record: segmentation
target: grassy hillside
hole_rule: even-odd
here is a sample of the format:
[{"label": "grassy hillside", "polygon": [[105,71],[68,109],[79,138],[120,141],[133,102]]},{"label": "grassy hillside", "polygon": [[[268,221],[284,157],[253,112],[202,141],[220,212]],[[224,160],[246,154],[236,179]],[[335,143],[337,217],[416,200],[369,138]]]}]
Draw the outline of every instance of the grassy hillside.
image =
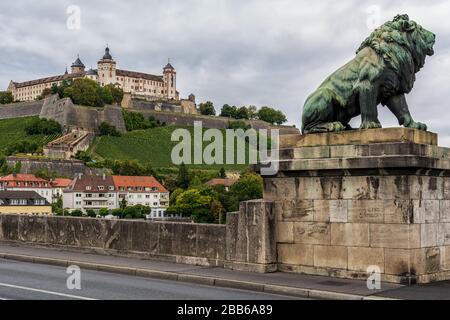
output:
[{"label": "grassy hillside", "polygon": [[54,139],[55,139],[60,135],[53,135],[49,136],[41,135],[34,135],[30,136],[26,134],[25,129],[33,119],[38,117],[22,117],[24,118],[4,119],[0,119],[0,155],[4,155],[5,150],[9,145],[25,140],[30,142],[34,142],[42,146]]},{"label": "grassy hillside", "polygon": [[[97,137],[88,151],[92,156],[100,159],[129,160],[135,159],[142,163],[150,163],[155,168],[169,168],[174,166],[171,160],[171,156],[172,148],[179,142],[171,142],[171,133],[176,129],[181,128],[189,130],[193,138],[193,127],[168,126],[150,129],[134,131],[123,134],[121,137],[111,137],[109,136]],[[248,165],[191,165],[188,167],[207,169],[213,169],[217,170],[223,167],[228,170],[242,170],[248,167]],[[205,147],[210,143],[204,143]]]}]

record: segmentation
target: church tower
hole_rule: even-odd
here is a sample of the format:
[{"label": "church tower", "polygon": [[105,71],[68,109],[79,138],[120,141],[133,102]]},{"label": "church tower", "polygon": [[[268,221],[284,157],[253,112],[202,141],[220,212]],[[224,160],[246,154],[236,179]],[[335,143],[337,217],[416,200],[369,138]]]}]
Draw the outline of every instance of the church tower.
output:
[{"label": "church tower", "polygon": [[102,58],[98,62],[98,80],[101,86],[103,86],[109,84],[114,84],[117,82],[116,79],[116,63],[111,56],[109,47],[107,46],[105,49],[105,53]]},{"label": "church tower", "polygon": [[85,66],[80,59],[78,54],[76,61],[72,63],[71,68],[71,73],[73,74],[80,73],[84,73],[85,69]]},{"label": "church tower", "polygon": [[170,64],[170,59],[165,67],[164,66],[163,73],[165,92],[165,97],[168,99],[176,99],[176,72],[174,67]]}]

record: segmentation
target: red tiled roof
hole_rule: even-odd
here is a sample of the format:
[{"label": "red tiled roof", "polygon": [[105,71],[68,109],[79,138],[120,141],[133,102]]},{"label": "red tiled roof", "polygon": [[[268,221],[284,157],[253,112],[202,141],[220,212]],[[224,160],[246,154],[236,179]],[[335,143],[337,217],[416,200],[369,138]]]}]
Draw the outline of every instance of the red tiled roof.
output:
[{"label": "red tiled roof", "polygon": [[47,180],[34,176],[36,175],[30,174],[11,174],[4,177],[0,178],[0,182],[20,181],[21,182],[48,182]]},{"label": "red tiled roof", "polygon": [[52,186],[55,187],[64,188],[69,186],[72,181],[71,179],[57,178],[52,181]]},{"label": "red tiled roof", "polygon": [[158,192],[162,192],[164,193],[168,192],[166,188],[159,183],[154,177],[150,176],[112,176],[114,183],[117,188],[123,187],[127,189],[130,187],[134,188],[139,187],[144,188],[157,188]]},{"label": "red tiled roof", "polygon": [[232,179],[228,178],[224,179],[216,178],[217,179],[212,179],[204,184],[208,186],[213,186],[222,185],[226,187],[229,187],[235,184],[238,180],[236,179]]},{"label": "red tiled roof", "polygon": [[[74,191],[96,193],[101,193],[108,192],[110,187],[114,187],[114,191],[115,189],[114,182],[110,176],[104,176],[89,175],[85,175],[75,178],[70,184],[67,191]],[[86,187],[91,187],[87,190]],[[103,189],[99,188],[103,186]]]}]

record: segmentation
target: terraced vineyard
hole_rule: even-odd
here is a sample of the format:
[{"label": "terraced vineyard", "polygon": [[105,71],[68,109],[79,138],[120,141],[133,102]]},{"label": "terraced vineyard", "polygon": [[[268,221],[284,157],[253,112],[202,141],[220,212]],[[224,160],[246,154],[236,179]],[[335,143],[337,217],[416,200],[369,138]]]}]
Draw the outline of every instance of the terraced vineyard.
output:
[{"label": "terraced vineyard", "polygon": [[22,117],[24,118],[4,119],[0,119],[0,155],[4,155],[4,152],[9,145],[25,140],[30,142],[34,142],[42,146],[60,136],[56,134],[47,136],[45,135],[27,135],[25,131],[26,126],[36,117]]},{"label": "terraced vineyard", "polygon": [[[163,168],[174,167],[171,158],[171,153],[173,148],[179,142],[172,142],[171,137],[172,133],[175,129],[182,128],[189,130],[193,138],[193,127],[168,126],[151,129],[135,131],[123,134],[121,137],[111,137],[109,136],[97,137],[88,151],[91,155],[98,158],[120,160],[130,160],[134,159],[142,163],[150,163],[155,168]],[[242,170],[248,167],[248,165],[191,165],[192,168],[212,169],[216,170],[224,167],[228,170]],[[235,155],[237,146],[235,144]],[[205,143],[204,146],[208,145],[210,143]]]}]

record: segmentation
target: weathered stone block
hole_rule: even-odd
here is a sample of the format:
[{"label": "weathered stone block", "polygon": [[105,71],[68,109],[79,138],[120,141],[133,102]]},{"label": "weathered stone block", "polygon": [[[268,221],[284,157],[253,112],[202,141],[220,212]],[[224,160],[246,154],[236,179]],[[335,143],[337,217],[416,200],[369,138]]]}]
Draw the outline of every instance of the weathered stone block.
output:
[{"label": "weathered stone block", "polygon": [[342,199],[342,177],[301,177],[296,179],[297,189],[297,195],[298,199],[307,200],[314,200],[337,199]]},{"label": "weathered stone block", "polygon": [[420,248],[421,243],[420,230],[420,225],[413,225],[391,224],[370,224],[370,247],[393,248]]},{"label": "weathered stone block", "polygon": [[292,244],[278,244],[278,262],[283,264],[296,265],[302,265],[313,266],[314,262],[313,247],[312,245]]},{"label": "weathered stone block", "polygon": [[231,261],[235,261],[237,260],[236,253],[237,248],[238,228],[239,216],[239,212],[235,212],[231,213],[227,213],[226,227],[226,248],[227,252],[226,253],[227,260]]},{"label": "weathered stone block", "polygon": [[405,224],[409,223],[413,221],[413,204],[411,200],[383,200],[384,219],[384,223],[389,224],[394,224],[396,223],[401,224]]},{"label": "weathered stone block", "polygon": [[424,176],[410,176],[410,186],[411,190],[410,194],[410,198],[416,200],[438,200],[443,199],[444,195],[444,181],[442,177]]},{"label": "weathered stone block", "polygon": [[326,146],[319,146],[317,147],[311,147],[297,148],[293,150],[293,158],[309,159],[324,158],[329,158],[330,156],[330,147]]},{"label": "weathered stone block", "polygon": [[371,223],[383,223],[384,219],[384,200],[348,200],[348,222]]},{"label": "weathered stone block", "polygon": [[78,220],[82,218],[60,217],[54,218],[48,218],[47,223],[48,223],[47,230],[47,242],[52,244],[69,246],[76,247],[80,246],[80,240],[78,234]]},{"label": "weathered stone block", "polygon": [[414,223],[434,223],[439,222],[440,202],[439,200],[413,200],[414,213],[413,218]]},{"label": "weathered stone block", "polygon": [[438,245],[443,246],[445,246],[450,245],[450,223],[440,223],[438,229],[438,234],[437,239]]},{"label": "weathered stone block", "polygon": [[132,237],[130,250],[135,251],[141,252],[145,252],[151,254],[156,254],[158,251],[159,224],[160,223],[147,222],[141,221],[137,221],[132,224],[131,237]]},{"label": "weathered stone block", "polygon": [[277,222],[276,228],[277,232],[277,243],[294,243],[294,223],[292,222]]},{"label": "weathered stone block", "polygon": [[374,200],[378,198],[379,189],[380,183],[380,177],[374,176],[346,176],[343,178],[342,189],[342,195],[343,199],[354,200]]},{"label": "weathered stone block", "polygon": [[425,248],[423,249],[385,249],[385,272],[389,274],[400,275],[415,275],[434,272],[439,272],[441,260],[439,248]]},{"label": "weathered stone block", "polygon": [[421,246],[422,248],[429,247],[434,247],[438,245],[438,229],[439,225],[437,224],[421,224]]},{"label": "weathered stone block", "polygon": [[450,222],[450,201],[448,200],[442,200],[440,201],[439,216],[439,222],[443,222],[446,223]]},{"label": "weathered stone block", "polygon": [[45,243],[47,239],[46,238],[46,233],[47,219],[46,217],[28,216],[19,216],[18,225],[19,234],[18,235],[18,241],[28,242]]},{"label": "weathered stone block", "polygon": [[365,247],[369,247],[369,224],[355,223],[331,223],[331,245],[347,246],[358,247],[356,246]]},{"label": "weathered stone block", "polygon": [[341,222],[343,223],[348,221],[347,214],[348,209],[347,200],[314,200],[314,222]]},{"label": "weathered stone block", "polygon": [[236,244],[236,257],[237,261],[248,263],[265,264],[271,264],[276,263],[276,243],[275,216],[272,202],[261,200],[254,200],[241,203],[240,208],[238,226],[238,234]]},{"label": "weathered stone block", "polygon": [[198,257],[202,257],[212,259],[224,260],[226,257],[226,249],[224,245],[226,237],[226,227],[219,225],[211,226],[213,225],[197,225],[197,253],[191,254],[190,255],[194,255]]},{"label": "weathered stone block", "polygon": [[314,209],[313,200],[305,200],[291,199],[287,199],[287,200],[275,202],[274,207],[275,213],[277,220],[286,221],[308,221],[313,222],[313,217]]},{"label": "weathered stone block", "polygon": [[393,200],[397,199],[410,200],[410,177],[403,175],[396,176],[382,176],[379,181],[380,183],[378,193],[378,199],[385,200]]},{"label": "weathered stone block", "polygon": [[19,232],[18,233],[19,216],[17,215],[2,215],[1,225],[1,229],[2,239],[9,241],[17,241]]},{"label": "weathered stone block", "polygon": [[442,246],[440,256],[441,254],[441,269],[444,270],[450,270],[450,246]]},{"label": "weathered stone block", "polygon": [[331,228],[329,223],[309,222],[294,222],[294,239],[295,243],[306,244],[331,244]]},{"label": "weathered stone block", "polygon": [[384,248],[375,248],[353,247],[348,247],[348,269],[351,270],[366,272],[369,266],[378,266],[383,274],[384,268],[385,263],[384,258]]},{"label": "weathered stone block", "polygon": [[314,267],[321,267],[341,269],[347,269],[348,263],[348,253],[346,247],[338,246],[314,246]]},{"label": "weathered stone block", "polygon": [[355,157],[368,156],[369,154],[369,146],[367,145],[342,145],[338,146],[330,146],[330,154],[331,158],[348,158]]},{"label": "weathered stone block", "polygon": [[296,197],[296,185],[295,178],[265,178],[264,181],[264,199],[267,200],[291,199]]},{"label": "weathered stone block", "polygon": [[121,251],[128,250],[131,246],[131,241],[132,227],[133,221],[128,220],[105,220],[105,230],[104,249],[111,249]]},{"label": "weathered stone block", "polygon": [[195,224],[164,223],[160,223],[160,236],[159,247],[160,253],[165,254],[170,254],[184,256],[196,256],[197,250],[197,232]]}]

